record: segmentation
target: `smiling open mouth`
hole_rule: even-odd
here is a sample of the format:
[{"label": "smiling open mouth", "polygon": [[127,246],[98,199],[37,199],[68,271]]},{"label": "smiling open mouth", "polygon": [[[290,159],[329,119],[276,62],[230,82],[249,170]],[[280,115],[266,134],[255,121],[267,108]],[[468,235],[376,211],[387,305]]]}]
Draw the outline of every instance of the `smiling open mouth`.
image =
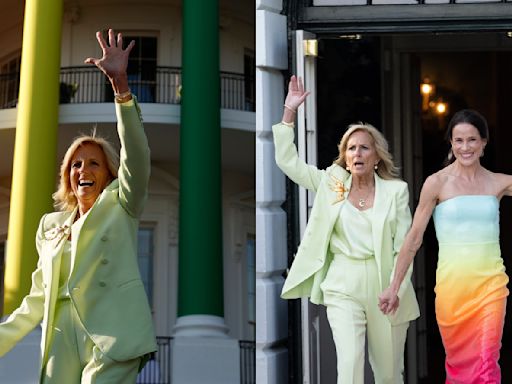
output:
[{"label": "smiling open mouth", "polygon": [[80,186],[91,186],[95,183],[93,181],[85,180],[81,181],[79,181],[78,184]]}]

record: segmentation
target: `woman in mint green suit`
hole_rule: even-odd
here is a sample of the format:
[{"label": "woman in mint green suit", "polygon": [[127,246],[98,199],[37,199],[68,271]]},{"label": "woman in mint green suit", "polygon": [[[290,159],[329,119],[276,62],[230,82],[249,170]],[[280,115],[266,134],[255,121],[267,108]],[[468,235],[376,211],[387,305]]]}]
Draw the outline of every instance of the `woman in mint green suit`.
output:
[{"label": "woman in mint green suit", "polygon": [[23,337],[42,322],[41,359],[42,363],[40,382],[53,384],[70,383],[135,383],[137,374],[149,354],[157,349],[150,309],[138,268],[137,257],[137,242],[138,220],[146,200],[150,166],[149,150],[136,100],[129,91],[126,71],[129,54],[134,45],[133,40],[126,49],[122,49],[122,36],[109,29],[107,44],[100,32],[96,35],[104,56],[100,59],[88,58],[85,62],[95,65],[107,75],[113,87],[121,148],[119,161],[111,145],[106,140],[93,136],[81,136],[70,145],[61,165],[59,190],[54,194],[55,205],[60,211],[44,215],[40,222],[36,240],[39,257],[37,268],[33,274],[31,290],[22,303],[0,326],[0,355],[5,354]]},{"label": "woman in mint green suit", "polygon": [[312,303],[325,305],[337,352],[338,384],[364,384],[364,364],[365,334],[368,338],[369,358],[377,384],[390,384],[403,383],[404,347],[409,322],[419,316],[418,306],[410,279],[411,267],[399,290],[400,308],[392,315],[385,316],[378,308],[378,296],[389,284],[398,253],[411,221],[407,183],[398,179],[386,141],[380,132],[368,124],[352,124],[339,143],[339,156],[331,166],[324,170],[306,164],[298,156],[294,141],[294,121],[296,111],[308,94],[303,88],[301,81],[292,76],[289,86],[282,121],[273,127],[277,164],[289,178],[298,184],[315,192],[316,196],[304,235],[282,290],[282,297],[286,299],[309,297]]}]

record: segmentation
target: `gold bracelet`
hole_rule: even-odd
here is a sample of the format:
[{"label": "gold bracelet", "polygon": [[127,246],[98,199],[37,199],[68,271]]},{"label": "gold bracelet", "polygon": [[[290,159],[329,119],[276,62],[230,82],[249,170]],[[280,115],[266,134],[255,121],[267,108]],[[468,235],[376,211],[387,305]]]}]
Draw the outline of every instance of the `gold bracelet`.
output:
[{"label": "gold bracelet", "polygon": [[294,109],[288,105],[286,104],[284,104],[284,107],[294,113],[298,112],[295,110],[297,109]]},{"label": "gold bracelet", "polygon": [[114,94],[115,98],[115,102],[119,103],[123,103],[128,101],[132,99],[132,94],[130,90],[127,91],[119,94],[117,93]]},{"label": "gold bracelet", "polygon": [[294,122],[289,122],[281,121],[281,125],[282,124],[291,128],[294,128],[295,126]]}]

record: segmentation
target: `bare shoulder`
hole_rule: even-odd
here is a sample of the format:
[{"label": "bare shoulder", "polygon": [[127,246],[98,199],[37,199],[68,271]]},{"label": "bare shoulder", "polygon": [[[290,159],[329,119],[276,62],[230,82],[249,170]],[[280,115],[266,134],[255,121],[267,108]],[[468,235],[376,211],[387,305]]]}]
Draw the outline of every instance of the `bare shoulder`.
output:
[{"label": "bare shoulder", "polygon": [[427,178],[424,183],[422,191],[439,191],[447,181],[448,179],[448,171],[447,173],[445,169],[443,169],[439,171],[427,177]]},{"label": "bare shoulder", "polygon": [[496,191],[496,195],[500,198],[503,196],[512,196],[512,175],[501,173],[497,173],[489,172],[492,182]]},{"label": "bare shoulder", "polygon": [[501,173],[494,173],[489,171],[490,176],[495,182],[500,184],[501,185],[506,185],[512,182],[512,175]]}]

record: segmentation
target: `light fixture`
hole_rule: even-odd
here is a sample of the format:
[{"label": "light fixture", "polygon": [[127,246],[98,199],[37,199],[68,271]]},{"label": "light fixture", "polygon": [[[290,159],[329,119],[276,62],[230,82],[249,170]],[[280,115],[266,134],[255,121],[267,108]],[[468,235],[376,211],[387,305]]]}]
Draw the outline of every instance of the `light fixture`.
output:
[{"label": "light fixture", "polygon": [[435,110],[437,114],[442,115],[446,113],[447,111],[447,104],[441,101],[438,101],[435,106]]},{"label": "light fixture", "polygon": [[512,31],[507,31],[509,32],[506,32],[507,37],[512,38]]},{"label": "light fixture", "polygon": [[341,39],[352,40],[360,40],[362,39],[362,35],[360,34],[343,34],[345,35],[341,35],[337,36]]},{"label": "light fixture", "polygon": [[427,76],[420,85],[420,91],[422,95],[422,110],[424,111],[428,111],[429,107],[429,103],[435,91],[435,86],[430,80]]},{"label": "light fixture", "polygon": [[430,95],[433,91],[433,87],[431,84],[427,83],[422,83],[420,87],[421,91],[422,94],[426,95]]}]

